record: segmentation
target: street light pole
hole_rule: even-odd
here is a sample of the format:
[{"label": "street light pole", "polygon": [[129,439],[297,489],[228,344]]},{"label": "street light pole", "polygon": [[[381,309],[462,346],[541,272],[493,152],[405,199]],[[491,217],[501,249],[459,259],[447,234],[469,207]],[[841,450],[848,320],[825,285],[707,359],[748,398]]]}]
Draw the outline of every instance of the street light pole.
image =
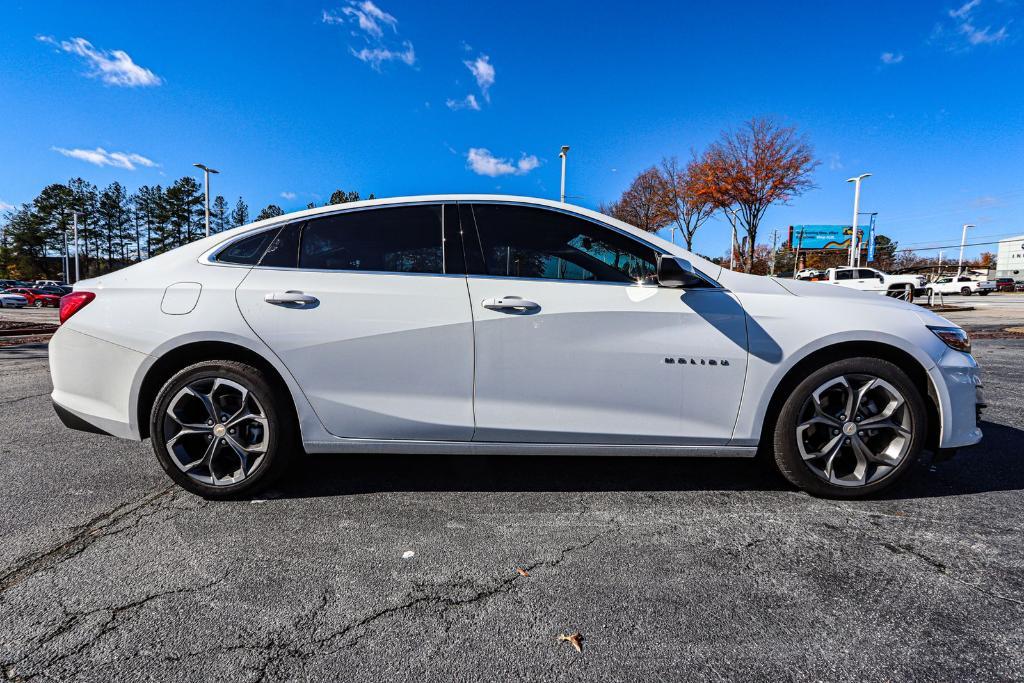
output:
[{"label": "street light pole", "polygon": [[859,210],[859,198],[861,181],[866,178],[872,176],[869,172],[856,177],[848,179],[847,182],[855,182],[855,192],[853,212],[853,217],[851,229],[851,248],[849,266],[852,267],[859,264],[859,244],[857,227]]},{"label": "street light pole", "polygon": [[963,224],[962,236],[959,254],[957,273],[957,277],[960,277],[962,271],[963,255],[966,238],[967,229],[976,227],[976,225],[970,224]]},{"label": "street light pole", "polygon": [[733,209],[726,207],[727,216],[731,215],[732,217],[730,221],[731,229],[730,270],[735,270],[735,266],[737,247],[737,235],[736,222],[738,218],[735,211]]},{"label": "street light pole", "polygon": [[210,203],[209,180],[210,173],[215,174],[219,173],[219,171],[208,167],[200,163],[194,163],[193,166],[202,169],[204,173],[205,201],[205,228],[206,236],[210,237]]},{"label": "street light pole", "polygon": [[562,145],[559,156],[561,159],[561,172],[560,195],[560,199],[561,203],[565,203],[566,199],[566,165],[567,153],[570,148],[568,145]]}]

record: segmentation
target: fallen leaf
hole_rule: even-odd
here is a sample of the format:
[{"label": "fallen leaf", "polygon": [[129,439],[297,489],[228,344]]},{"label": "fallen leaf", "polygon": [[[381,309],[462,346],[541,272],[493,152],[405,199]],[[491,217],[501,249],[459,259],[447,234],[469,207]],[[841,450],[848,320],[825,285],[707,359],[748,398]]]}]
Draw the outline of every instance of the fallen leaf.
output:
[{"label": "fallen leaf", "polygon": [[560,641],[565,641],[570,643],[578,652],[582,653],[582,636],[579,632],[571,634],[559,634],[557,638]]},{"label": "fallen leaf", "polygon": [[516,571],[520,576],[525,577],[529,577],[530,575],[528,571],[524,569],[516,567]]}]

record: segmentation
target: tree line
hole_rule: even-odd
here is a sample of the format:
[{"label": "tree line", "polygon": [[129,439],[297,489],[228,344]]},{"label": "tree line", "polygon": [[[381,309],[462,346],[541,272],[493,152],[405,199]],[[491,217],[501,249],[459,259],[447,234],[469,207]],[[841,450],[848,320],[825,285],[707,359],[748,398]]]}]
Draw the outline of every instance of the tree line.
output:
[{"label": "tree line", "polygon": [[[79,177],[46,186],[32,201],[9,210],[0,219],[0,277],[12,279],[70,279],[63,269],[65,246],[72,259],[76,249],[72,242],[74,215],[78,214],[78,242],[80,278],[93,277],[127,266],[205,236],[205,202],[201,186],[194,178],[185,176],[168,185],[143,185],[132,193],[116,180],[103,189]],[[249,206],[241,196],[232,205],[220,194],[210,201],[210,233],[285,214],[280,206],[271,203],[251,219]],[[360,200],[359,193],[338,189],[325,204],[337,204]]]}]

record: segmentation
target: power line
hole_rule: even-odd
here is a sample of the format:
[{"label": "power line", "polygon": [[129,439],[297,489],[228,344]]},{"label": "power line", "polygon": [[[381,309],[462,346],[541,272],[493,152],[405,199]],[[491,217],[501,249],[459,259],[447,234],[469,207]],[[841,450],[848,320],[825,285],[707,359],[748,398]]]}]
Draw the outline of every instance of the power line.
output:
[{"label": "power line", "polygon": [[[898,248],[897,251],[910,251],[914,252],[919,251],[929,251],[959,248],[960,243],[930,247],[908,248]],[[1000,244],[1001,242],[1007,240],[998,240],[996,241],[968,243],[962,245],[966,247],[975,246],[984,246]]]}]

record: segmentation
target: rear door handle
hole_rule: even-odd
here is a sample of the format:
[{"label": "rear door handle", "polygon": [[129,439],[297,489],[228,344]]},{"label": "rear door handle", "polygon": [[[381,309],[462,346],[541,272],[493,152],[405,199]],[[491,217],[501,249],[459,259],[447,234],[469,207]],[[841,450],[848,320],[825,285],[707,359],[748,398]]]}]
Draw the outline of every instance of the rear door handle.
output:
[{"label": "rear door handle", "polygon": [[505,296],[505,297],[485,299],[482,303],[483,307],[492,310],[527,311],[541,308],[539,304],[535,302],[527,300],[517,296]]},{"label": "rear door handle", "polygon": [[309,305],[318,303],[318,299],[315,297],[296,290],[291,290],[284,292],[273,292],[265,295],[265,302],[278,305],[284,304]]}]

